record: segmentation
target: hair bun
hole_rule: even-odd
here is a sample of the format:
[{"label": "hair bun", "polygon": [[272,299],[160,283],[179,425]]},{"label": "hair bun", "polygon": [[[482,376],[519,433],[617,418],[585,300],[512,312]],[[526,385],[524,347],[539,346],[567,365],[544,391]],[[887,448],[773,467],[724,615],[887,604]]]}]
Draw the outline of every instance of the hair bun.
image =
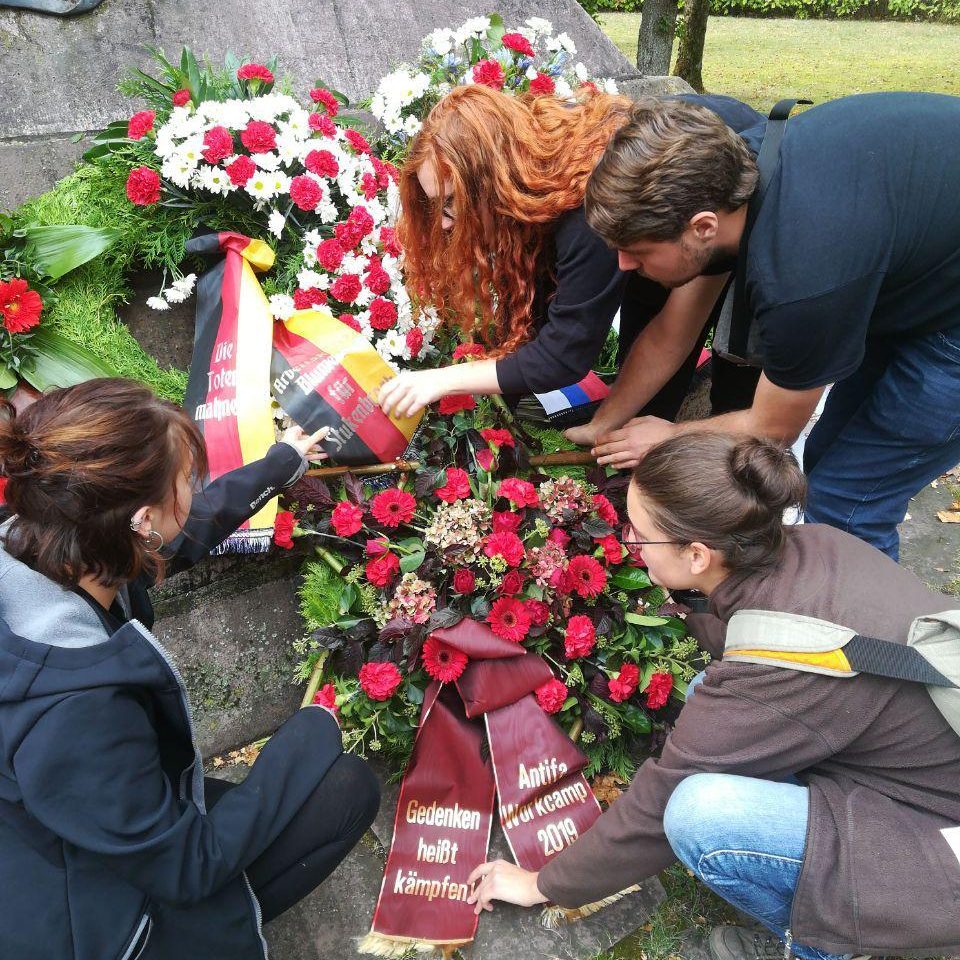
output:
[{"label": "hair bun", "polygon": [[791,506],[802,505],[806,495],[806,480],[791,450],[787,447],[769,440],[751,437],[739,441],[730,452],[730,465],[733,478],[746,491],[753,495],[758,501],[771,510],[783,510]]},{"label": "hair bun", "polygon": [[39,452],[22,428],[15,409],[8,401],[4,401],[0,410],[0,467],[7,477],[14,477],[29,473],[35,469],[40,459]]}]

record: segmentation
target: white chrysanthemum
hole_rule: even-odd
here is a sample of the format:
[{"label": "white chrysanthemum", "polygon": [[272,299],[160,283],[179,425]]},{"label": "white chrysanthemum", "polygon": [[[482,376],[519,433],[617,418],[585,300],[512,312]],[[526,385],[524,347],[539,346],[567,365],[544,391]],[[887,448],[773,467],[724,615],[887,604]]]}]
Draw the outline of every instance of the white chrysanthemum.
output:
[{"label": "white chrysanthemum", "polygon": [[355,303],[359,306],[365,307],[369,306],[372,302],[375,296],[368,288],[364,286],[356,298]]},{"label": "white chrysanthemum", "polygon": [[244,128],[251,118],[248,106],[250,101],[238,100],[230,100],[220,104],[219,123],[231,129],[240,130]]},{"label": "white chrysanthemum", "polygon": [[162,311],[170,309],[170,305],[164,297],[160,296],[151,296],[146,301],[146,305],[153,310]]},{"label": "white chrysanthemum", "polygon": [[286,222],[285,216],[277,210],[273,210],[268,219],[268,229],[271,234],[278,238],[282,237],[283,232]]},{"label": "white chrysanthemum", "polygon": [[582,83],[586,82],[589,78],[589,72],[586,66],[581,62],[577,62],[574,68],[574,72],[578,80]]},{"label": "white chrysanthemum", "polygon": [[409,360],[410,358],[409,348],[407,346],[405,336],[395,328],[386,332],[380,342],[385,348],[387,355]]},{"label": "white chrysanthemum", "polygon": [[329,288],[330,282],[330,275],[309,269],[302,269],[297,276],[298,286],[303,289],[316,289],[325,290]]},{"label": "white chrysanthemum", "polygon": [[292,297],[285,294],[274,294],[269,298],[269,302],[273,316],[278,320],[283,321],[287,320],[295,311],[295,305]]},{"label": "white chrysanthemum", "polygon": [[291,111],[288,117],[278,125],[279,130],[281,134],[294,134],[298,136],[302,139],[308,138],[312,133],[309,127],[309,113],[305,110],[298,108]]},{"label": "white chrysanthemum", "polygon": [[538,17],[531,17],[526,20],[525,24],[538,35],[549,35],[553,33],[553,24],[548,20]]},{"label": "white chrysanthemum", "polygon": [[173,155],[175,159],[188,164],[193,168],[196,168],[202,160],[202,153],[204,146],[202,137],[195,136],[187,139],[178,147]]},{"label": "white chrysanthemum", "polygon": [[275,174],[268,171],[259,171],[246,183],[245,190],[250,196],[259,201],[264,201],[273,199],[280,192],[275,185]]},{"label": "white chrysanthemum", "polygon": [[[172,302],[181,302],[189,297],[193,292],[197,280],[197,276],[194,272],[183,276],[173,281],[166,294],[168,300]],[[174,300],[174,295],[178,296],[180,300]]]},{"label": "white chrysanthemum", "polygon": [[422,123],[416,115],[411,114],[403,121],[403,130],[406,135],[413,138],[420,130],[422,126]]},{"label": "white chrysanthemum", "polygon": [[536,79],[539,74],[538,70],[534,66],[530,65],[525,72],[526,78],[532,81]]},{"label": "white chrysanthemum", "polygon": [[253,154],[252,158],[259,169],[267,171],[276,171],[279,167],[281,163],[281,158],[277,152],[270,152]]},{"label": "white chrysanthemum", "polygon": [[281,165],[290,166],[301,160],[303,143],[297,136],[288,134],[281,134],[277,139],[276,156],[278,161],[277,166]]},{"label": "white chrysanthemum", "polygon": [[440,56],[444,56],[452,50],[453,44],[453,31],[448,29],[437,29],[427,37],[427,45],[435,53]]},{"label": "white chrysanthemum", "polygon": [[222,168],[203,163],[194,176],[193,181],[199,187],[217,195],[225,196],[234,191],[236,187]]},{"label": "white chrysanthemum", "polygon": [[613,95],[619,94],[619,89],[616,81],[612,78],[606,78],[601,81],[601,88],[605,93]]},{"label": "white chrysanthemum", "polygon": [[360,327],[360,334],[370,341],[373,341],[375,336],[374,331],[370,322],[370,318],[369,311],[364,311],[356,315],[356,318]]},{"label": "white chrysanthemum", "polygon": [[[177,138],[183,138],[189,136],[193,132],[194,126],[194,115],[187,107],[174,107],[165,126],[169,128],[170,133]],[[202,116],[197,118],[202,122],[203,120]]]},{"label": "white chrysanthemum", "polygon": [[161,176],[183,189],[188,189],[194,172],[195,166],[179,157],[176,154],[164,162],[161,168]]},{"label": "white chrysanthemum", "polygon": [[374,235],[368,235],[361,241],[359,249],[362,254],[366,257],[376,256],[377,252],[377,244]]},{"label": "white chrysanthemum", "polygon": [[570,36],[565,31],[556,38],[559,43],[560,47],[568,53],[572,55],[576,54],[576,45]]},{"label": "white chrysanthemum", "polygon": [[322,202],[315,212],[323,224],[331,224],[337,222],[339,218],[339,212],[337,206],[333,201],[328,199]]},{"label": "white chrysanthemum", "polygon": [[568,100],[573,98],[573,92],[569,83],[564,78],[557,78],[555,82],[555,96],[561,99],[566,99]]},{"label": "white chrysanthemum", "polygon": [[165,160],[172,156],[176,149],[177,145],[177,141],[168,125],[163,125],[157,132],[154,147],[155,154],[160,158]]},{"label": "white chrysanthemum", "polygon": [[290,97],[282,94],[272,93],[266,95],[255,97],[247,102],[247,108],[251,119],[271,122],[300,108],[296,101]]},{"label": "white chrysanthemum", "polygon": [[270,181],[277,194],[286,194],[290,191],[291,177],[281,171],[275,171],[270,174]]}]

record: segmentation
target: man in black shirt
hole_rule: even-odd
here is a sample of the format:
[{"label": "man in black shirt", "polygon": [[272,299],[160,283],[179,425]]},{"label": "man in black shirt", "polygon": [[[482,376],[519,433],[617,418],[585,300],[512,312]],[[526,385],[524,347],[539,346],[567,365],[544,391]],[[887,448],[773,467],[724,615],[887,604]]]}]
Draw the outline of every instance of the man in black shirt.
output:
[{"label": "man in black shirt", "polygon": [[[647,341],[639,339],[613,392],[591,424],[598,462],[626,466],[637,462],[650,445],[677,431],[706,428],[774,437],[792,443],[807,422],[827,385],[833,384],[823,413],[807,443],[804,464],[811,485],[805,517],[850,531],[897,558],[898,530],[911,495],[960,460],[960,155],[960,97],[892,93],[847,97],[806,111],[787,122],[778,163],[746,245],[746,301],[759,333],[763,370],[751,409],[679,426],[648,417],[628,421],[669,364],[650,354],[656,336],[678,351],[689,334],[680,310]],[[764,125],[737,136],[708,112],[692,104],[671,101],[637,105],[630,121],[611,141],[587,188],[587,222],[619,253],[621,269],[633,269],[681,293],[736,263],[757,175],[755,159]]]}]

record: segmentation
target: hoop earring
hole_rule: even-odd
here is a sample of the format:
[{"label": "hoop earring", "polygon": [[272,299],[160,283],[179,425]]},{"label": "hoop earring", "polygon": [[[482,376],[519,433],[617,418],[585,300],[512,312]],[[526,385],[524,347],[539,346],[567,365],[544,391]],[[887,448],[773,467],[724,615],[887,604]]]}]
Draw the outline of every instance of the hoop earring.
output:
[{"label": "hoop earring", "polygon": [[[158,553],[163,549],[165,541],[163,537],[157,530],[152,529],[145,538],[145,547],[148,551]],[[159,542],[155,547],[151,546],[151,538],[153,538],[156,537]]]}]

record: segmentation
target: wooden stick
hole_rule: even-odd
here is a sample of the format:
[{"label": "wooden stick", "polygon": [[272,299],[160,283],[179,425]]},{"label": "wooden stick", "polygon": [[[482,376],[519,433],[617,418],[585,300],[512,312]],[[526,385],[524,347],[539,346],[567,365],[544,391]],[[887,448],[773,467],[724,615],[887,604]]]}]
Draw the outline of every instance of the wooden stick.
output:
[{"label": "wooden stick", "polygon": [[311,703],[320,685],[322,678],[323,669],[328,655],[328,651],[324,650],[320,654],[317,662],[310,677],[304,696],[301,703],[301,708],[305,707]]},{"label": "wooden stick", "polygon": [[352,473],[356,475],[365,475],[394,472],[413,472],[420,468],[421,463],[408,461],[394,461],[394,462],[357,466],[338,466],[311,468],[306,471],[306,476],[327,477],[334,477]]},{"label": "wooden stick", "polygon": [[532,466],[571,466],[592,465],[596,462],[589,450],[576,450],[574,451],[559,451],[554,453],[532,456],[529,461]]}]

